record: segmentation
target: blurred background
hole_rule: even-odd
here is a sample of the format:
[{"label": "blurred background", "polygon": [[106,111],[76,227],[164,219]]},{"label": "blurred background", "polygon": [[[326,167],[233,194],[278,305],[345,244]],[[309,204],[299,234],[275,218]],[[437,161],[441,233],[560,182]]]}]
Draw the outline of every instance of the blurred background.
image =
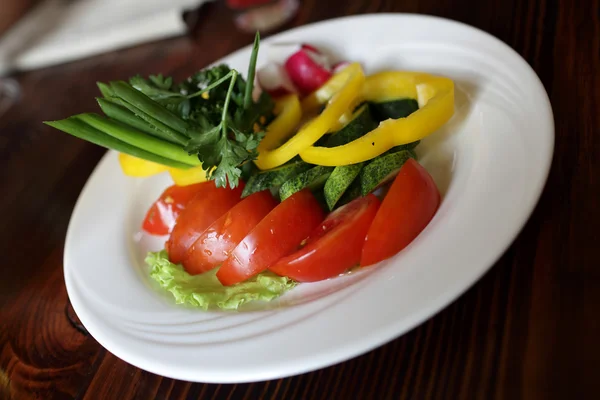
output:
[{"label": "blurred background", "polygon": [[2,11],[0,15],[0,73],[5,75],[11,71],[32,69],[74,60],[138,44],[185,34],[212,8],[223,7],[227,9],[236,28],[241,31],[250,32],[257,30],[267,32],[280,26],[291,19],[298,10],[299,0],[96,0],[3,0]]},{"label": "blurred background", "polygon": [[[264,33],[279,28],[295,16],[299,7],[299,0],[82,0],[2,0],[0,16],[0,116],[19,99],[19,86],[11,77],[20,72],[57,65],[101,54],[170,38],[185,36],[193,40],[193,31],[197,24],[207,22],[213,13],[226,11],[228,26],[241,33],[252,33],[257,29]],[[216,35],[215,40],[219,41],[220,37]]]}]

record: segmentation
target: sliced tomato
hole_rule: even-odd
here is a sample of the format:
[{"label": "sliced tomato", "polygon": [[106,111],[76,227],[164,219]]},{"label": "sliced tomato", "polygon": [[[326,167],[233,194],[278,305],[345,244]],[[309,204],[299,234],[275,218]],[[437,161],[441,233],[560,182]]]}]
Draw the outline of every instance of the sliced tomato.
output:
[{"label": "sliced tomato", "polygon": [[309,190],[305,189],[294,194],[282,202],[261,220],[258,224],[236,247],[219,269],[217,276],[221,283],[225,285],[232,285],[243,281],[265,270],[282,257],[295,250],[301,243],[323,219],[323,211],[318,202]]},{"label": "sliced tomato", "polygon": [[359,264],[365,237],[380,205],[379,199],[372,194],[359,198],[341,207],[329,214],[323,222],[312,233],[308,238],[305,245],[299,250],[282,258],[273,265],[269,269],[279,275],[286,276],[300,282],[311,282],[327,279],[338,275]]},{"label": "sliced tomato", "polygon": [[439,206],[441,198],[439,191],[434,181],[427,171],[415,159],[409,159],[401,168],[384,199],[367,234],[362,252],[361,265],[366,266],[374,264],[395,255],[413,241],[428,224],[435,214]]},{"label": "sliced tomato", "polygon": [[244,185],[241,181],[235,189],[215,187],[214,182],[207,182],[211,185],[211,189],[202,191],[191,200],[188,205],[179,216],[169,238],[165,246],[171,262],[176,263],[182,262],[188,250],[198,238],[208,227],[240,201]]},{"label": "sliced tomato", "polygon": [[188,273],[193,275],[205,272],[216,267],[227,259],[233,250],[256,225],[276,206],[277,202],[268,190],[250,195],[242,200],[217,220],[204,231],[189,249],[183,261],[183,266]]},{"label": "sliced tomato", "polygon": [[154,235],[166,235],[170,233],[179,215],[192,199],[201,191],[215,184],[206,182],[185,186],[180,186],[174,185],[167,188],[150,208],[147,213],[142,225],[143,230]]}]

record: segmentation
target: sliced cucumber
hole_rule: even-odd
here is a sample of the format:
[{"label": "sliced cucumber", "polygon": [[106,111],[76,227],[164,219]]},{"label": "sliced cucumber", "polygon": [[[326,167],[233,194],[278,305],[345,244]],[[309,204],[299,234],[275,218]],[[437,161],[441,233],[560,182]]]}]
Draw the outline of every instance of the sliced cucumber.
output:
[{"label": "sliced cucumber", "polygon": [[361,194],[364,196],[372,192],[379,187],[392,180],[397,174],[404,163],[410,158],[412,158],[412,153],[406,150],[402,150],[394,153],[380,156],[364,166],[360,173],[360,178]]},{"label": "sliced cucumber", "polygon": [[378,120],[381,121],[388,119],[394,119],[403,118],[418,110],[419,106],[417,100],[408,98],[376,103],[370,103],[370,107],[374,117]]},{"label": "sliced cucumber", "polygon": [[[419,109],[417,100],[407,98],[377,103],[370,103],[370,106],[372,114],[379,122],[387,119],[397,119],[406,117]],[[420,142],[419,140],[414,142],[394,147],[386,152],[385,155],[398,152],[402,150],[413,150]]]},{"label": "sliced cucumber", "polygon": [[336,204],[355,180],[363,167],[364,163],[355,164],[335,167],[335,168],[327,180],[324,187],[324,197],[329,210],[333,210]]},{"label": "sliced cucumber", "polygon": [[338,131],[327,136],[325,141],[322,144],[323,147],[334,147],[346,144],[362,136],[377,127],[377,123],[373,118],[371,111],[367,104],[362,105],[364,106],[359,107],[353,115],[352,119],[348,124]]},{"label": "sliced cucumber", "polygon": [[[377,127],[377,122],[373,119],[370,108],[366,103],[357,108],[349,123],[340,130],[328,136],[321,144],[323,147],[334,147],[346,144],[357,139]],[[365,163],[359,163],[354,165],[340,166],[335,168],[325,183],[324,192],[324,198],[328,208],[332,210],[360,172]]]},{"label": "sliced cucumber", "polygon": [[241,165],[240,170],[241,168],[241,174],[240,178],[245,182],[248,182],[250,178],[260,172],[259,171],[259,170],[254,163],[254,162],[249,161]]},{"label": "sliced cucumber", "polygon": [[256,173],[249,178],[242,193],[242,198],[257,192],[269,189],[273,192],[277,193],[281,185],[295,176],[313,167],[303,161],[294,161],[296,162],[289,163],[277,168]]},{"label": "sliced cucumber", "polygon": [[346,204],[359,197],[361,197],[361,188],[360,179],[355,179],[352,183],[347,189],[337,203],[338,208],[339,207]]},{"label": "sliced cucumber", "polygon": [[299,174],[283,183],[279,191],[281,202],[293,194],[303,189],[307,188],[313,191],[315,191],[323,187],[323,186],[331,174],[334,168],[333,167],[315,166],[312,168]]},{"label": "sliced cucumber", "polygon": [[[392,148],[383,154],[388,154],[393,153],[404,150],[406,150],[410,151],[414,153],[414,149],[417,147],[420,142],[421,141],[417,141],[409,143],[402,145],[396,146]],[[416,157],[417,156],[413,157],[416,158]]]}]

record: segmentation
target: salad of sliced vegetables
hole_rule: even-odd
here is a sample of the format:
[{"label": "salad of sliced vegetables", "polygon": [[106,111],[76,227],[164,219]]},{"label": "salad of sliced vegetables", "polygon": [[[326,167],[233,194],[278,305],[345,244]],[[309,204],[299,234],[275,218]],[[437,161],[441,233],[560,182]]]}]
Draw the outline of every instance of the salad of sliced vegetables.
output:
[{"label": "salad of sliced vegetables", "polygon": [[119,152],[119,162],[125,175],[141,178],[167,172],[174,181],[150,207],[141,227],[149,235],[168,235],[164,249],[147,255],[151,277],[174,296],[176,302],[202,308],[235,309],[251,300],[271,301],[300,283],[331,279],[354,268],[368,267],[393,256],[410,244],[432,220],[440,204],[440,194],[432,177],[418,162],[415,150],[421,139],[433,133],[450,119],[454,111],[454,85],[450,79],[419,72],[385,71],[366,76],[359,62],[333,62],[322,50],[307,44],[274,44],[267,49],[269,63],[256,71],[259,40],[257,33],[245,81],[239,73],[223,64],[198,72],[180,84],[162,75],[98,84],[102,97],[97,100],[104,115],[88,113],[46,123],[60,130]]}]

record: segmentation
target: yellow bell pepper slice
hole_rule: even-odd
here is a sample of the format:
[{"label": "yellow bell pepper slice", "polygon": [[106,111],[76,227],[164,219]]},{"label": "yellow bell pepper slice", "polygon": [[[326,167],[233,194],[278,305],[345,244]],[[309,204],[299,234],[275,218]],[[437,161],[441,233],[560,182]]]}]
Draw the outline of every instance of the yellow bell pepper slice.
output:
[{"label": "yellow bell pepper slice", "polygon": [[119,163],[124,174],[133,177],[148,177],[165,171],[169,168],[164,165],[139,158],[123,153],[119,153]]},{"label": "yellow bell pepper slice", "polygon": [[312,110],[327,100],[327,105],[321,114],[305,124],[293,137],[276,149],[266,149],[260,152],[255,162],[258,167],[263,170],[277,167],[290,160],[304,150],[312,145],[334,126],[340,118],[348,109],[359,95],[365,79],[363,71],[358,63],[353,63],[335,75],[321,88],[303,100],[302,105],[303,110]]},{"label": "yellow bell pepper slice", "polygon": [[277,100],[275,104],[274,112],[276,116],[274,120],[267,126],[265,136],[260,142],[257,148],[259,154],[264,151],[267,151],[279,146],[290,137],[301,120],[302,112],[298,96],[294,94],[290,94]]},{"label": "yellow bell pepper slice", "polygon": [[[365,101],[372,102],[383,102],[401,99],[405,98],[416,99],[418,94],[414,84],[408,79],[406,79],[409,72],[395,71],[386,71],[366,77],[361,94],[355,101],[353,105],[343,114],[336,125],[330,131],[335,132],[341,129],[354,119],[355,115],[354,111],[357,106]],[[319,102],[319,98],[312,98],[309,104]]]},{"label": "yellow bell pepper slice", "polygon": [[186,186],[191,185],[197,183],[204,182],[208,180],[207,171],[203,170],[201,165],[187,169],[181,169],[169,167],[168,170],[171,177],[174,182],[177,186]]},{"label": "yellow bell pepper slice", "polygon": [[377,87],[382,88],[389,84],[395,84],[397,92],[393,97],[398,98],[398,93],[406,93],[406,97],[417,97],[421,108],[405,118],[395,119],[389,119],[381,122],[377,128],[363,136],[347,144],[331,148],[310,146],[301,151],[300,155],[303,160],[309,163],[326,166],[337,166],[353,164],[369,160],[396,146],[420,140],[437,130],[449,120],[454,113],[454,86],[453,81],[447,78],[423,73],[403,72],[387,72],[379,74],[379,78],[372,78],[373,86],[365,85],[362,96],[366,99],[377,99],[381,101],[381,97],[378,93]]},{"label": "yellow bell pepper slice", "polygon": [[368,76],[363,87],[361,95],[363,101],[376,102],[383,102],[401,99],[405,98],[416,99],[418,95],[415,82],[415,75],[425,75],[421,73],[398,71],[385,71]]},{"label": "yellow bell pepper slice", "polygon": [[139,158],[123,153],[119,153],[119,161],[121,168],[125,175],[136,177],[147,177],[168,171],[175,184],[179,186],[185,186],[206,181],[208,180],[206,173],[201,166],[191,167],[188,169],[182,169],[170,167]]}]

